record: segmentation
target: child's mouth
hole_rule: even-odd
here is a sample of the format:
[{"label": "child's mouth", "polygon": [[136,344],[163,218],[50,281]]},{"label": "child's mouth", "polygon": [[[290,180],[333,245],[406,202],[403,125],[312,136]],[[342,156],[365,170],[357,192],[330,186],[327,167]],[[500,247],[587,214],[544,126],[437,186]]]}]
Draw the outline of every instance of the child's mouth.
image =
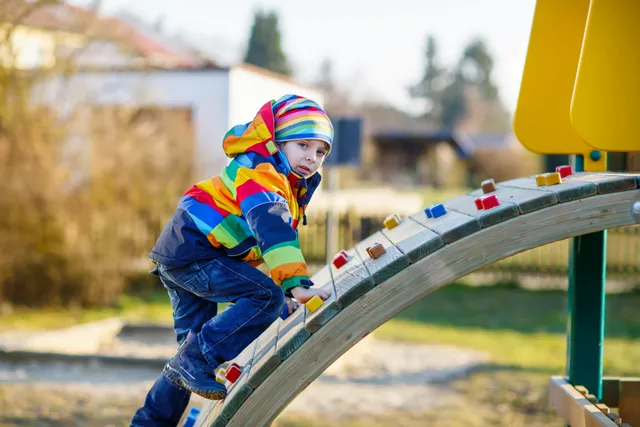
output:
[{"label": "child's mouth", "polygon": [[310,169],[306,167],[302,166],[300,167],[298,167],[298,171],[301,172],[306,175],[310,173]]}]

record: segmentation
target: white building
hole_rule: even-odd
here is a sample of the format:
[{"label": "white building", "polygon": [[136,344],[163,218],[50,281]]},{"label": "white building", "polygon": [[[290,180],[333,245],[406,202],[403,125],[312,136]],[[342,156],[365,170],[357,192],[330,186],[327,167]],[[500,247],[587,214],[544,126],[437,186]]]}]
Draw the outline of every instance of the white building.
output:
[{"label": "white building", "polygon": [[[293,93],[308,97],[323,105],[325,100],[320,90],[298,84],[277,74],[249,65],[241,64],[229,67],[214,67],[190,69],[94,71],[83,71],[66,78],[59,78],[46,92],[46,99],[64,111],[71,111],[79,106],[178,107],[190,109],[194,128],[193,170],[195,178],[202,178],[219,173],[228,160],[222,149],[222,137],[234,125],[251,121],[260,107],[266,102],[288,93]],[[79,142],[83,138],[73,138]]]}]

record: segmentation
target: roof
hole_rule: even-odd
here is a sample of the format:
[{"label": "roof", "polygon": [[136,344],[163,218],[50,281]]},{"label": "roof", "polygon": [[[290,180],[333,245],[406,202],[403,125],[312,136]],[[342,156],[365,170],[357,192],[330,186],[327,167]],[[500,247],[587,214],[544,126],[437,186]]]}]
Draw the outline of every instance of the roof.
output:
[{"label": "roof", "polygon": [[57,4],[43,5],[36,7],[24,0],[2,0],[2,6],[0,6],[0,20],[12,20],[16,17],[25,14],[19,22],[23,25],[46,30],[82,34],[90,37],[113,42],[137,55],[171,66],[182,68],[199,67],[212,62],[190,54],[174,49],[131,25],[117,18],[101,16],[92,10],[71,5],[63,2]]},{"label": "roof", "polygon": [[473,150],[468,146],[467,141],[460,141],[451,131],[442,129],[432,131],[388,130],[377,131],[372,135],[375,140],[381,142],[401,142],[419,144],[428,144],[433,143],[446,142],[450,144],[460,158],[468,158]]},{"label": "roof", "polygon": [[427,143],[448,142],[455,150],[457,155],[461,158],[469,158],[476,150],[499,149],[507,147],[513,143],[514,139],[512,134],[493,133],[473,134],[466,134],[445,129],[425,130],[409,130],[387,129],[377,131],[372,135],[375,140],[380,141],[402,141],[410,143]]}]

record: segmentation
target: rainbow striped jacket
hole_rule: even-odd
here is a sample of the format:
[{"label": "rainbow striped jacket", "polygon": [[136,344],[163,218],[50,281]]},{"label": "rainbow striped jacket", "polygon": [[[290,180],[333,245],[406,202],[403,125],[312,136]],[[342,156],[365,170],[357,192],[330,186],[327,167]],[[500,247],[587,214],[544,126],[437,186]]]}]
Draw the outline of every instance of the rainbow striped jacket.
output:
[{"label": "rainbow striped jacket", "polygon": [[184,266],[194,261],[210,259],[222,256],[234,257],[255,265],[265,262],[270,270],[272,279],[286,291],[297,286],[311,286],[306,263],[300,248],[297,230],[298,224],[305,219],[305,210],[322,177],[317,173],[307,180],[292,171],[283,153],[279,151],[273,139],[274,131],[274,121],[272,103],[268,102],[260,110],[252,122],[234,127],[225,135],[223,145],[226,154],[233,159],[223,170],[221,174],[193,185],[181,198],[175,213],[162,232],[149,256],[154,262],[173,267]]}]

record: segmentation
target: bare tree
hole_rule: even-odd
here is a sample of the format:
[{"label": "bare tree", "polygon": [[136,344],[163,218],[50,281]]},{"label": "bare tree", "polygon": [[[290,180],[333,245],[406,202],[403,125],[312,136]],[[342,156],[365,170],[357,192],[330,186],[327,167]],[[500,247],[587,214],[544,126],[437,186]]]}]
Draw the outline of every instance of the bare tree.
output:
[{"label": "bare tree", "polygon": [[[51,99],[51,81],[70,79],[75,71],[74,56],[82,47],[55,58],[55,63],[45,67],[20,68],[21,47],[15,40],[15,33],[38,24],[44,13],[55,13],[51,8],[64,7],[63,3],[54,0],[31,2],[19,0],[4,0],[0,5],[0,20],[4,23],[0,47],[0,226],[0,300],[16,304],[39,305],[87,305],[112,303],[124,291],[126,275],[133,260],[146,256],[163,223],[174,208],[177,198],[190,180],[190,147],[186,142],[190,137],[190,113],[171,114],[147,108],[114,109],[110,112],[81,105],[66,109],[64,99]],[[85,46],[91,39],[96,14],[79,14],[81,22],[73,22],[75,33],[85,35]],[[82,124],[89,132],[78,132],[76,124]]]}]

